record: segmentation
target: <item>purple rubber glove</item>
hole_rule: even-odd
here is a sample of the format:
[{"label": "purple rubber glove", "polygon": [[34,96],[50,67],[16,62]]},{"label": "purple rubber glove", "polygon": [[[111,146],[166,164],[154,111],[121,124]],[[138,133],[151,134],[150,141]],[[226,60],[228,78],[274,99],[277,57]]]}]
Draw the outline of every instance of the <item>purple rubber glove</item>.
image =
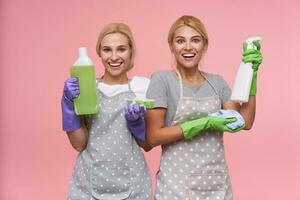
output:
[{"label": "purple rubber glove", "polygon": [[61,101],[62,115],[62,122],[63,130],[66,131],[73,131],[78,129],[82,126],[81,125],[80,117],[76,115],[74,108],[73,99],[78,96],[79,96],[80,92],[79,91],[79,86],[77,78],[71,77],[65,81],[63,93]]},{"label": "purple rubber glove", "polygon": [[143,106],[139,106],[138,104],[133,103],[128,105],[124,108],[126,122],[127,124],[128,129],[130,130],[134,138],[138,141],[145,141],[146,133],[146,127],[144,117],[145,113],[145,109]]}]

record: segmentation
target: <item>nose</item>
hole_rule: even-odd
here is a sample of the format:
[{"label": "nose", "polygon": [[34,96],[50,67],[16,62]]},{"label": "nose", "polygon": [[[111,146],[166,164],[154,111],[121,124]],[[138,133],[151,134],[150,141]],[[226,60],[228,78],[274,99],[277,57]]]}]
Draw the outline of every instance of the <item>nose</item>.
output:
[{"label": "nose", "polygon": [[116,51],[112,51],[111,60],[114,61],[118,59],[118,56]]},{"label": "nose", "polygon": [[192,46],[190,42],[188,41],[187,40],[185,47],[186,50],[191,50],[192,48]]}]

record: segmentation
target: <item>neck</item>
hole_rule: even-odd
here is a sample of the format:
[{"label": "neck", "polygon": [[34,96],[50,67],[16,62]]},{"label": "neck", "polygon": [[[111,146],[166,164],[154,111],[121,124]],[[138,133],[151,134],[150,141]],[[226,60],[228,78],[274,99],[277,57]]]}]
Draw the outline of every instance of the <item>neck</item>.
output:
[{"label": "neck", "polygon": [[102,78],[102,82],[108,84],[112,85],[117,84],[124,84],[128,83],[129,79],[128,80],[127,74],[125,74],[121,76],[116,76],[118,77],[111,76],[106,73],[105,73]]},{"label": "neck", "polygon": [[204,80],[204,79],[200,73],[200,72],[197,66],[192,68],[187,68],[181,67],[177,65],[177,67],[176,67],[182,78],[182,81],[189,84],[199,84],[203,82]]}]

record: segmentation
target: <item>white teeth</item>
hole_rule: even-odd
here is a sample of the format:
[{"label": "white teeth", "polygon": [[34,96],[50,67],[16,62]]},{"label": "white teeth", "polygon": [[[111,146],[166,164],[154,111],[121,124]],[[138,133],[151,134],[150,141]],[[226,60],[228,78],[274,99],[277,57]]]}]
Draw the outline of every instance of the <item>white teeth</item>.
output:
[{"label": "white teeth", "polygon": [[109,65],[113,67],[117,67],[121,65],[123,63],[109,63]]},{"label": "white teeth", "polygon": [[190,58],[195,56],[195,54],[193,53],[185,53],[187,54],[182,54],[183,57]]}]

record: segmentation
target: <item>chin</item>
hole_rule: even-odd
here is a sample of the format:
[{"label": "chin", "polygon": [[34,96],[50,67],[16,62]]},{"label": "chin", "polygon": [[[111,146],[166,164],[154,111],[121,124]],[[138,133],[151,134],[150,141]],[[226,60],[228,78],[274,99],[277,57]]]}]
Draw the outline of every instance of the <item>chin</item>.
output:
[{"label": "chin", "polygon": [[197,64],[193,63],[180,63],[180,65],[184,68],[189,69],[198,68],[198,62]]}]

